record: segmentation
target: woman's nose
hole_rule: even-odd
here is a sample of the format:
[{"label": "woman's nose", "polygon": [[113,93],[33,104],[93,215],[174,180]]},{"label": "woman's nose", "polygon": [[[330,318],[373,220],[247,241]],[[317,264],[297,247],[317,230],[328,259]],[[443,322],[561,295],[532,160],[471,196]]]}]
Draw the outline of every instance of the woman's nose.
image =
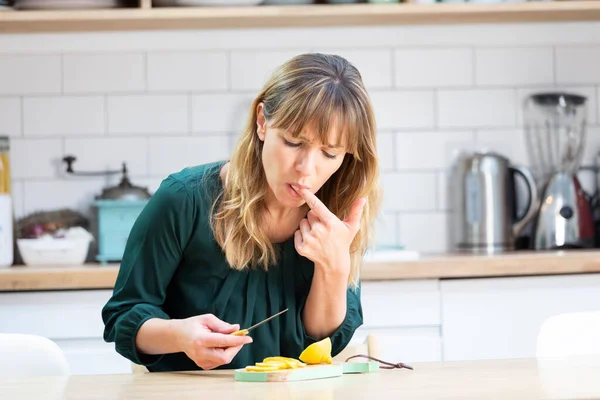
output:
[{"label": "woman's nose", "polygon": [[295,163],[295,169],[303,175],[310,175],[314,172],[315,168],[315,152],[310,150],[299,152],[298,156]]}]

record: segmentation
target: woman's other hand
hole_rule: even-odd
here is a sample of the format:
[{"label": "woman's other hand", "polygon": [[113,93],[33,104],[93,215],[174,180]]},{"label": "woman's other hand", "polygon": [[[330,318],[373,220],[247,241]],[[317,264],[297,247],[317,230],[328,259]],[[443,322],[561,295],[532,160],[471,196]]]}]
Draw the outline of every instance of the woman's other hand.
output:
[{"label": "woman's other hand", "polygon": [[354,202],[348,218],[342,221],[334,214],[309,190],[298,188],[294,188],[305,200],[310,209],[306,217],[300,221],[299,230],[295,231],[294,245],[299,254],[313,261],[315,265],[326,268],[328,272],[340,273],[347,276],[350,268],[350,246],[360,227],[361,218],[366,199],[362,198]]},{"label": "woman's other hand", "polygon": [[211,314],[205,314],[184,319],[177,320],[177,339],[179,348],[192,360],[200,367],[205,370],[213,369],[222,365],[229,364],[240,350],[244,344],[252,343],[252,338],[248,336],[235,336],[229,334],[239,329],[239,325],[233,325],[223,321]]}]

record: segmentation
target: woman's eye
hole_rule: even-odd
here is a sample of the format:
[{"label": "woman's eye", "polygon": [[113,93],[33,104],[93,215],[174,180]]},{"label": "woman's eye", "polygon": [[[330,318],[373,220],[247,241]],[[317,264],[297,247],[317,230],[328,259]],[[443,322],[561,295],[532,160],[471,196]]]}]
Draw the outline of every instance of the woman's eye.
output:
[{"label": "woman's eye", "polygon": [[336,155],[325,152],[322,153],[328,158],[331,159],[336,159],[337,156]]},{"label": "woman's eye", "polygon": [[291,147],[298,147],[302,144],[301,143],[297,143],[291,142],[285,139],[284,140],[285,144]]}]

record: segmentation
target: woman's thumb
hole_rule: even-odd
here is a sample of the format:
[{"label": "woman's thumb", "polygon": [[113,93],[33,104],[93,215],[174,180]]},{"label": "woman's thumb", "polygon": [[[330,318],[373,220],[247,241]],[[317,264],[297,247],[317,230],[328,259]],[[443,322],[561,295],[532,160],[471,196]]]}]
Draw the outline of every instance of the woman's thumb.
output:
[{"label": "woman's thumb", "polygon": [[210,330],[214,332],[225,333],[230,333],[239,330],[239,324],[230,324],[226,322],[221,320],[213,315],[207,315],[205,319],[205,324]]}]

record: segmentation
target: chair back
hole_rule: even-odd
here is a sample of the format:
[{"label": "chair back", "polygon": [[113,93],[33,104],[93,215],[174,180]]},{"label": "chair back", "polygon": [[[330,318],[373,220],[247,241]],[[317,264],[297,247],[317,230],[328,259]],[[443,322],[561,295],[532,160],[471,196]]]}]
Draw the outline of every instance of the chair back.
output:
[{"label": "chair back", "polygon": [[591,311],[589,312],[580,312],[561,314],[552,316],[545,320],[540,329],[537,340],[536,353],[537,357],[561,357],[579,355],[600,354],[600,311]]},{"label": "chair back", "polygon": [[62,376],[70,374],[70,367],[63,352],[58,345],[51,340],[41,336],[29,334],[0,333],[0,376]]}]

